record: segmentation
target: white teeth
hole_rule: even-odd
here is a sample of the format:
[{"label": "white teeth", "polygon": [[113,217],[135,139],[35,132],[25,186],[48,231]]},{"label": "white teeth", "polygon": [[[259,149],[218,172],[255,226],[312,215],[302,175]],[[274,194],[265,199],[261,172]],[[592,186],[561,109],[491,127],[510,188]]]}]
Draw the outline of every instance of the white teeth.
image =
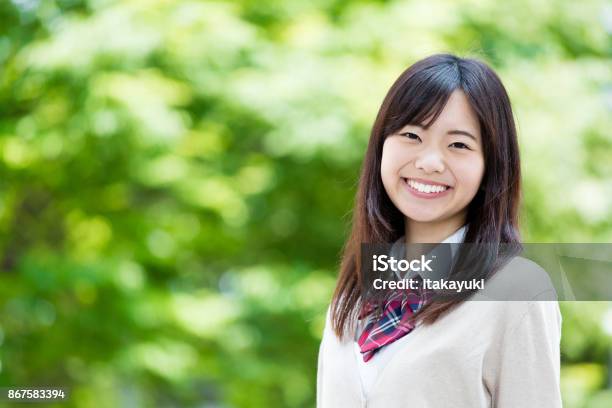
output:
[{"label": "white teeth", "polygon": [[431,185],[420,183],[414,180],[410,179],[408,179],[407,183],[408,181],[409,186],[420,192],[427,193],[438,193],[446,190],[449,187],[438,185]]}]

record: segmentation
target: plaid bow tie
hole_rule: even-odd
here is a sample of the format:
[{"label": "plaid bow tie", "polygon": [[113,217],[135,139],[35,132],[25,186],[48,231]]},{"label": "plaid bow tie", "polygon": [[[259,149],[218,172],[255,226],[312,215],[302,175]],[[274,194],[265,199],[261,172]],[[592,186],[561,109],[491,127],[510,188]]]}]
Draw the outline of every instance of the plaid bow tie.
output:
[{"label": "plaid bow tie", "polygon": [[369,361],[379,349],[387,345],[411,332],[415,328],[414,324],[410,319],[426,302],[430,297],[431,293],[422,289],[422,280],[419,275],[419,290],[410,290],[394,291],[390,297],[386,300],[383,312],[378,318],[372,313],[375,307],[371,304],[366,304],[359,316],[359,320],[367,317],[368,320],[364,329],[358,340],[364,362]]}]

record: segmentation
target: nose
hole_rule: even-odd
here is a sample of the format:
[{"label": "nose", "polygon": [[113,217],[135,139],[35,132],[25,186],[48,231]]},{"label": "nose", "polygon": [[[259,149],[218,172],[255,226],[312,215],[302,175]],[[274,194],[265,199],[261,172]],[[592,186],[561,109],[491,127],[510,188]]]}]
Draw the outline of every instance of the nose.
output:
[{"label": "nose", "polygon": [[444,172],[445,168],[444,160],[443,159],[439,152],[434,149],[426,149],[415,161],[415,167],[419,169],[428,174],[435,172],[441,173]]}]

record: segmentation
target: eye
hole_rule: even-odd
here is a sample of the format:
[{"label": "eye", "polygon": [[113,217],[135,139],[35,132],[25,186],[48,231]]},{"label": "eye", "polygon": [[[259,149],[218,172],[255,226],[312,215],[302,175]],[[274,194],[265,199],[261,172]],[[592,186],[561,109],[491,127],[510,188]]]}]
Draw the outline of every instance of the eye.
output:
[{"label": "eye", "polygon": [[399,135],[404,136],[412,140],[419,141],[421,141],[420,137],[417,135],[411,132],[404,132],[399,134]]},{"label": "eye", "polygon": [[448,146],[453,147],[460,149],[466,149],[471,150],[467,145],[461,142],[455,142]]}]

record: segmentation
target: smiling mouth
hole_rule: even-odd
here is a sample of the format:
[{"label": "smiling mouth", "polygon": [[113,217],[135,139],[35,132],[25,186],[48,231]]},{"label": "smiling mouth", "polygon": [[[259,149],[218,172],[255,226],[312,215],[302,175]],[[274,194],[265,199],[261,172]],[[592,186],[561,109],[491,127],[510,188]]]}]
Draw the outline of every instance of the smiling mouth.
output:
[{"label": "smiling mouth", "polygon": [[409,178],[402,178],[405,184],[406,184],[412,189],[420,193],[425,194],[429,194],[434,195],[442,193],[453,187],[442,184],[429,184]]}]

